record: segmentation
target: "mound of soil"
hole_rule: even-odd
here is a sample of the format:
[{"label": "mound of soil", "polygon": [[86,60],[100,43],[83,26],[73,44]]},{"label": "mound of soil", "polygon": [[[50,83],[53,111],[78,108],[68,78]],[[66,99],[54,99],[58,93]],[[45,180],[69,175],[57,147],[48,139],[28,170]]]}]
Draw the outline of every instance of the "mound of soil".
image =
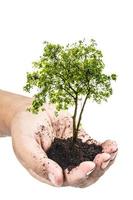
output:
[{"label": "mound of soil", "polygon": [[91,144],[83,143],[81,139],[77,139],[73,146],[73,142],[72,137],[71,138],[65,139],[63,139],[55,138],[51,146],[48,150],[47,153],[48,157],[58,163],[62,168],[64,171],[67,167],[69,171],[80,164],[81,162],[86,161],[93,161],[95,157],[98,153],[102,153],[102,147],[101,145],[97,145],[93,143]]}]

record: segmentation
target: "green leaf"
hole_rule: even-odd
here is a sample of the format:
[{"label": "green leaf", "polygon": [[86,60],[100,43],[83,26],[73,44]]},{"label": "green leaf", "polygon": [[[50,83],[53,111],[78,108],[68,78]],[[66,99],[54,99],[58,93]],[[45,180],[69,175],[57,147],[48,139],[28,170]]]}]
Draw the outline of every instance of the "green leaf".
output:
[{"label": "green leaf", "polygon": [[117,76],[116,74],[111,74],[112,81],[113,80],[115,80],[116,82]]}]

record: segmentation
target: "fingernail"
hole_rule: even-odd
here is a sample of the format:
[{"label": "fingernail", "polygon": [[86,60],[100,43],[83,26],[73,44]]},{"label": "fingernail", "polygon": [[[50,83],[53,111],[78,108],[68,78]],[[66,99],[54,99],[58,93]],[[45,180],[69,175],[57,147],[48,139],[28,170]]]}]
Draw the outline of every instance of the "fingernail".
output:
[{"label": "fingernail", "polygon": [[93,169],[87,172],[86,175],[87,176],[91,174],[94,170],[94,167]]},{"label": "fingernail", "polygon": [[111,160],[114,160],[115,156],[116,158],[117,153],[113,153],[111,156]]},{"label": "fingernail", "polygon": [[105,169],[108,165],[110,161],[110,160],[103,162],[102,166],[100,167],[103,169]]},{"label": "fingernail", "polygon": [[55,176],[51,173],[49,173],[48,176],[49,180],[56,186],[57,186],[56,179],[55,181]]}]

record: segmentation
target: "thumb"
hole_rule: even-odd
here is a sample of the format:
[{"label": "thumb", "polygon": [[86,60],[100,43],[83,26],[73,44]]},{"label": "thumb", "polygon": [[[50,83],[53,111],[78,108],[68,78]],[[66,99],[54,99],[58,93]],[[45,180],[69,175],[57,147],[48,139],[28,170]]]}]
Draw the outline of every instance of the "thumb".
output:
[{"label": "thumb", "polygon": [[63,185],[63,176],[62,169],[60,169],[59,165],[50,159],[46,158],[44,161],[43,165],[43,169],[42,172],[39,170],[33,169],[32,167],[28,169],[29,173],[35,178],[42,182],[44,182],[54,186],[58,186],[58,187]]},{"label": "thumb", "polygon": [[26,137],[20,138],[22,139],[13,140],[13,147],[16,155],[19,160],[22,164],[28,171],[32,176],[43,182],[47,183],[51,185],[57,186],[61,186],[63,183],[63,174],[62,169],[57,163],[52,160],[48,158],[46,154],[42,148],[41,145],[38,144],[35,139],[30,137],[31,138],[24,136]]}]

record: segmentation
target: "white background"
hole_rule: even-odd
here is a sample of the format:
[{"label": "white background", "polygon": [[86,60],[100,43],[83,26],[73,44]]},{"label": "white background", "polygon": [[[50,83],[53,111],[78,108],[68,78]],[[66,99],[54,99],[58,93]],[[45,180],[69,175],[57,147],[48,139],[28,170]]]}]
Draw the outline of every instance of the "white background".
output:
[{"label": "white background", "polygon": [[107,67],[107,72],[114,72],[118,74],[118,81],[113,85],[114,93],[107,103],[99,105],[88,103],[86,109],[83,119],[83,123],[85,128],[93,137],[102,141],[108,138],[116,140],[119,146],[119,154],[115,164],[112,167],[98,182],[92,186],[84,189],[66,188],[55,188],[39,182],[30,176],[17,160],[13,152],[10,138],[0,138],[0,200],[14,199],[25,200],[52,199],[94,199],[127,199],[129,200],[133,198],[132,191],[131,193],[133,174],[132,169],[133,165],[132,150],[132,138],[133,130],[131,121],[133,110],[133,98],[132,93],[133,79],[132,81],[133,73],[133,11],[132,0],[92,0],[31,0],[0,0],[0,88],[9,91],[21,94],[25,94],[22,89],[25,82],[25,73],[31,70],[32,62],[40,57],[42,50],[42,44],[45,39],[51,42],[58,42],[63,44],[86,38],[86,39],[95,38],[104,55],[104,61]]}]

